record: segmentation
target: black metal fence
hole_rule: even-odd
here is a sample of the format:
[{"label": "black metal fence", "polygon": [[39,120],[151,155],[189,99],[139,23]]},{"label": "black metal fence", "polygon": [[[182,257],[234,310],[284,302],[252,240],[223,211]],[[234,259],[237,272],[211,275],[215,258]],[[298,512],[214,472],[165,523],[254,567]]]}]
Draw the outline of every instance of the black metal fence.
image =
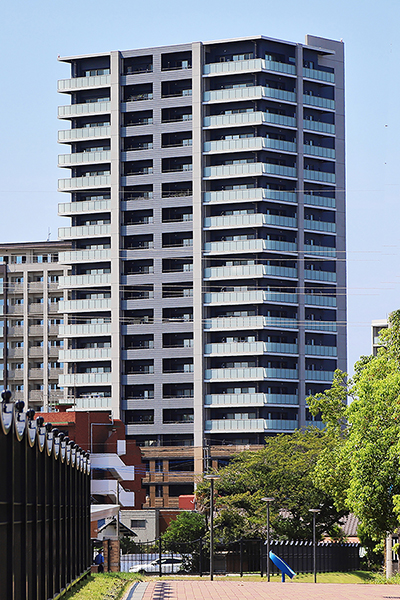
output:
[{"label": "black metal fence", "polygon": [[90,570],[91,560],[90,531],[90,466],[89,455],[49,424],[44,424],[42,416],[34,420],[34,411],[23,412],[24,402],[10,403],[10,392],[2,392],[3,401],[0,405],[0,594],[1,600],[45,600],[58,598],[61,593]]},{"label": "black metal fence", "polygon": [[[138,572],[142,571],[159,575],[164,575],[174,573],[180,569],[185,572],[203,575],[209,573],[209,542],[201,540],[185,544],[174,544],[173,551],[164,545],[161,539],[146,543],[137,544],[136,554],[121,555],[121,570],[126,571],[132,568]],[[214,572],[223,574],[228,573],[259,573],[263,576],[266,572],[266,547],[265,540],[259,539],[252,540],[241,540],[227,544],[216,544],[214,555]],[[330,572],[337,571],[346,572],[360,569],[359,544],[353,543],[329,543],[319,542],[316,548],[317,572]],[[287,542],[271,541],[270,549],[287,563],[297,573],[313,573],[313,543],[309,541],[301,541]],[[270,574],[280,573],[277,568],[270,560]],[[150,564],[157,561],[155,565]]]}]

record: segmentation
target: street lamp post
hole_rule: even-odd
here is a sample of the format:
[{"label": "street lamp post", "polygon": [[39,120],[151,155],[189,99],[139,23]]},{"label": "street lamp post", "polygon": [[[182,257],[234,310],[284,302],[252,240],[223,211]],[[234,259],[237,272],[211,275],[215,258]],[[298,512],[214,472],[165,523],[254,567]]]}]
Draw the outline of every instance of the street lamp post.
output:
[{"label": "street lamp post", "polygon": [[270,550],[270,503],[274,501],[276,499],[272,497],[265,497],[261,500],[267,503],[267,566],[266,564],[267,572],[267,581],[270,582],[270,560],[269,556]]},{"label": "street lamp post", "polygon": [[318,582],[317,581],[317,577],[316,558],[316,516],[320,511],[320,509],[309,509],[309,512],[311,512],[313,516],[313,563],[314,583]]},{"label": "street lamp post", "polygon": [[210,580],[213,581],[214,569],[214,527],[213,523],[214,509],[214,480],[220,479],[220,476],[215,474],[208,474],[204,476],[204,479],[209,480],[211,485],[210,490]]}]

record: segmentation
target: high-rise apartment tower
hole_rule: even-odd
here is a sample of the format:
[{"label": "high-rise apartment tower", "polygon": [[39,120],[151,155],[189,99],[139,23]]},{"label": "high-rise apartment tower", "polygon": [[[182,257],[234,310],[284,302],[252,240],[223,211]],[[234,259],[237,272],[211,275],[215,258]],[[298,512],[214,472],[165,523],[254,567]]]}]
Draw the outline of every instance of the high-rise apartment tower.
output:
[{"label": "high-rise apartment tower", "polygon": [[71,103],[58,109],[60,118],[71,122],[71,128],[59,132],[59,141],[72,151],[59,157],[60,166],[72,170],[69,178],[60,180],[59,189],[72,195],[69,202],[60,205],[59,213],[71,218],[71,226],[60,229],[60,239],[72,241],[73,249],[65,258],[74,271],[60,282],[70,293],[62,308],[66,318],[59,332],[66,338],[61,360],[69,366],[60,381],[77,407],[109,407],[126,422],[128,436],[133,436],[148,454],[152,471],[171,474],[149,494],[167,506],[166,496],[190,490],[171,477],[175,471],[201,472],[205,455],[223,456],[223,449],[262,444],[265,436],[306,426],[310,419],[304,398],[329,386],[336,368],[346,369],[345,157],[344,134],[344,64],[342,43],[308,35],[304,45],[257,36],[245,38],[61,58],[71,65],[71,78],[59,82],[59,91],[70,97]]}]

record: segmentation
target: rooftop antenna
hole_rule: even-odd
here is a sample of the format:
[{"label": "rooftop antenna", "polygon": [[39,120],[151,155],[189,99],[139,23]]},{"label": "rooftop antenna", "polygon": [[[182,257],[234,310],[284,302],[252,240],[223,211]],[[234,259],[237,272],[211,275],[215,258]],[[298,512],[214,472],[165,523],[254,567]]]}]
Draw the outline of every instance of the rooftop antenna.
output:
[{"label": "rooftop antenna", "polygon": [[48,242],[50,241],[51,231],[50,226],[48,229],[47,241],[46,239],[47,243]]}]

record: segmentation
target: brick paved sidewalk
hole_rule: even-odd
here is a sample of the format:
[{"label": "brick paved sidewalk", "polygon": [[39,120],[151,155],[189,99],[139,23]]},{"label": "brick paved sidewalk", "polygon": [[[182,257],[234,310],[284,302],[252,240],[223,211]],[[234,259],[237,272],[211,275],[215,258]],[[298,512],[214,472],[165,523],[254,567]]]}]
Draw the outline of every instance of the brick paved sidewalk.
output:
[{"label": "brick paved sidewalk", "polygon": [[274,582],[269,583],[265,582],[209,581],[152,581],[148,583],[139,583],[129,600],[321,600],[373,600],[400,599],[400,586],[394,585],[350,584],[322,584],[287,582],[285,584]]}]

